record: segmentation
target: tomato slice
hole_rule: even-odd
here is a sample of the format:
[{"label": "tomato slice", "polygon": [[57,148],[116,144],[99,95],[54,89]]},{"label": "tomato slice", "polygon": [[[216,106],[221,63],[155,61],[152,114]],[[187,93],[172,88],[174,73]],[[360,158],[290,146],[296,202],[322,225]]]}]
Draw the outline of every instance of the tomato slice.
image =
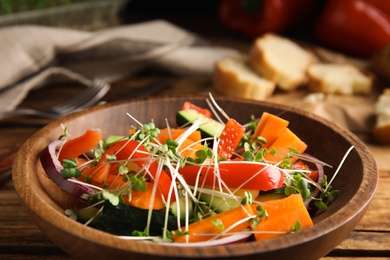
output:
[{"label": "tomato slice", "polygon": [[242,138],[245,133],[245,127],[244,127],[234,119],[230,118],[232,119],[229,119],[225,126],[223,131],[222,131],[218,145],[218,154],[221,158],[230,159],[238,146]]},{"label": "tomato slice", "polygon": [[188,101],[185,101],[181,109],[182,110],[186,110],[190,109],[195,110],[199,113],[200,113],[209,118],[212,118],[212,114],[210,110],[208,109],[199,107]]},{"label": "tomato slice", "polygon": [[220,162],[218,168],[214,166],[185,166],[179,169],[179,172],[188,184],[195,185],[198,179],[198,185],[215,186],[218,182],[218,177],[225,183],[228,188],[237,188],[258,190],[267,191],[273,189],[282,187],[284,178],[283,172],[275,166],[253,162],[239,161],[229,161],[227,162]]}]

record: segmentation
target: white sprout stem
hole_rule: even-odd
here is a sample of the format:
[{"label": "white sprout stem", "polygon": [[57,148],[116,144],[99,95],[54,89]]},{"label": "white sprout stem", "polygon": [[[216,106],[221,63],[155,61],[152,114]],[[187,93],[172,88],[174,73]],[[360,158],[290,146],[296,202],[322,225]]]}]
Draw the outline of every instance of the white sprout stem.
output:
[{"label": "white sprout stem", "polygon": [[209,96],[213,104],[222,115],[228,120],[231,118],[226,114],[226,113],[217,103],[211,93],[209,93]]},{"label": "white sprout stem", "polygon": [[127,113],[128,116],[139,125],[142,127],[143,126],[142,123],[141,123],[134,117],[129,113]]},{"label": "white sprout stem", "polygon": [[222,120],[218,114],[213,106],[213,105],[207,98],[206,101],[211,110],[213,114],[219,122],[224,124],[223,120]]},{"label": "white sprout stem", "polygon": [[344,163],[344,162],[349,154],[352,150],[353,148],[354,150],[354,146],[351,146],[347,151],[343,157],[334,174],[331,179],[328,183],[328,185],[326,189],[326,190],[328,189],[338,173]]},{"label": "white sprout stem", "polygon": [[74,178],[71,178],[67,179],[68,181],[88,187],[101,191],[103,190],[103,188],[90,184],[89,184],[85,182],[80,181]]},{"label": "white sprout stem", "polygon": [[245,218],[239,220],[234,223],[220,233],[216,234],[198,233],[194,233],[191,235],[196,236],[203,236],[212,235],[214,236],[210,238],[209,241],[215,240],[219,238],[228,234],[230,230],[234,229],[234,228],[243,223],[247,222],[251,219],[257,216],[253,215],[252,215]]},{"label": "white sprout stem", "polygon": [[194,121],[191,127],[190,127],[177,138],[176,138],[175,142],[176,140],[179,144],[178,148],[192,133],[193,133],[197,130],[201,124],[201,119],[197,119],[199,120]]}]

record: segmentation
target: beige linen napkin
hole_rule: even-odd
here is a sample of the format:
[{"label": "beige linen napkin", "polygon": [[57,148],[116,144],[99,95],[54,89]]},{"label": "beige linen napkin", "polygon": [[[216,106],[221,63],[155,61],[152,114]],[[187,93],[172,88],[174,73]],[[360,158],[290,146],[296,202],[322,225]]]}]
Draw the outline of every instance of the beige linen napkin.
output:
[{"label": "beige linen napkin", "polygon": [[111,82],[124,78],[148,66],[157,66],[173,73],[182,74],[212,75],[214,62],[224,56],[237,52],[231,49],[208,45],[197,36],[163,20],[155,20],[138,24],[114,27],[94,32],[86,32],[67,29],[38,26],[13,26],[0,29],[0,112],[14,109],[26,96],[30,90],[54,82],[77,81],[88,86],[95,77],[106,81]]},{"label": "beige linen napkin", "polygon": [[[373,125],[375,124],[375,104],[377,96],[374,92],[372,95],[347,95],[325,94],[319,98],[310,99],[315,95],[319,94],[310,93],[305,88],[291,92],[285,93],[277,93],[267,99],[267,101],[289,106],[308,111],[317,115],[355,133],[360,133],[364,134],[371,133]],[[306,127],[303,124],[302,127]]]}]

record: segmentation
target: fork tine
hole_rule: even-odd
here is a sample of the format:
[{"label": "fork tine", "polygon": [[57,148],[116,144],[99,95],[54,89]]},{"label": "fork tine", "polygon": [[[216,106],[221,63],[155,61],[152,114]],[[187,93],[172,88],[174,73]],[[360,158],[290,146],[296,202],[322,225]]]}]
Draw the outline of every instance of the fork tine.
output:
[{"label": "fork tine", "polygon": [[109,84],[103,81],[97,79],[92,82],[91,87],[89,87],[81,93],[77,95],[73,98],[66,102],[53,107],[51,109],[52,112],[63,115],[85,108],[92,105],[102,98],[106,94],[110,88]]}]

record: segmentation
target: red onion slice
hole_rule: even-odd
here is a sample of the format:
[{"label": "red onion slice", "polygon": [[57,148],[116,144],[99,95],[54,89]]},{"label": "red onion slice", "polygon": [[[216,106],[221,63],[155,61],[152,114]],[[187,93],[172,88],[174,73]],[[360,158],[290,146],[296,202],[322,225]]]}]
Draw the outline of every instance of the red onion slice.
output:
[{"label": "red onion slice", "polygon": [[232,244],[237,243],[241,243],[247,241],[251,235],[251,233],[249,232],[242,232],[244,233],[239,233],[230,235],[222,238],[209,241],[200,242],[184,243],[162,243],[162,244],[167,246],[182,247],[199,247],[218,246]]},{"label": "red onion slice", "polygon": [[[304,154],[305,157],[312,158],[316,167],[318,171],[318,178],[317,182],[320,186],[324,178],[324,169],[322,164],[315,162],[316,160],[316,158],[310,155],[306,154]],[[314,196],[314,198],[318,196],[320,192],[320,190],[316,187],[311,196],[312,197],[305,201],[305,205],[308,210],[312,209],[310,203],[314,200],[312,199]]]},{"label": "red onion slice", "polygon": [[63,167],[58,159],[57,160],[56,152],[63,143],[63,140],[56,140],[49,144],[42,152],[40,156],[40,160],[43,168],[48,177],[63,190],[68,193],[82,200],[83,200],[81,196],[84,194],[92,194],[93,190],[92,189],[76,183],[69,181],[61,176],[61,172]]}]

